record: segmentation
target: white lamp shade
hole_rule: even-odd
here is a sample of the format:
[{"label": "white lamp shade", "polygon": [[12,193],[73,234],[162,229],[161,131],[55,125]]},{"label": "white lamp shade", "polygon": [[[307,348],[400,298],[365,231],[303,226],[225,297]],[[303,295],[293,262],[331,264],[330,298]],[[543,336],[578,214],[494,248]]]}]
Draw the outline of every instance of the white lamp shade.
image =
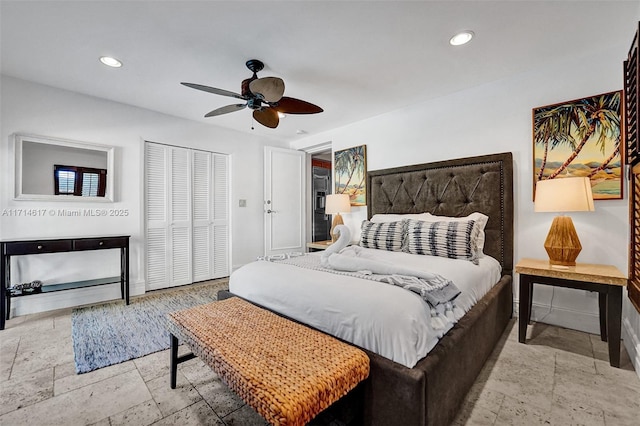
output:
[{"label": "white lamp shade", "polygon": [[326,201],[325,214],[335,214],[347,212],[350,212],[350,200],[348,194],[330,194],[326,196]]},{"label": "white lamp shade", "polygon": [[589,177],[571,177],[569,178],[558,178],[538,181],[536,184],[535,197],[535,212],[563,212],[594,211],[594,204],[590,181]]}]

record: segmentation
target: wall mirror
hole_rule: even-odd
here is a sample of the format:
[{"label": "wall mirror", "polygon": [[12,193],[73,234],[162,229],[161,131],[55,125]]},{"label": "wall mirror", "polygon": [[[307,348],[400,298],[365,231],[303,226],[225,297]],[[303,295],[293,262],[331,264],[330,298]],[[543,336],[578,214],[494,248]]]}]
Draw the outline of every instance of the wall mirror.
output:
[{"label": "wall mirror", "polygon": [[114,147],[31,135],[15,134],[14,138],[15,156],[15,200],[89,201],[113,202]]}]

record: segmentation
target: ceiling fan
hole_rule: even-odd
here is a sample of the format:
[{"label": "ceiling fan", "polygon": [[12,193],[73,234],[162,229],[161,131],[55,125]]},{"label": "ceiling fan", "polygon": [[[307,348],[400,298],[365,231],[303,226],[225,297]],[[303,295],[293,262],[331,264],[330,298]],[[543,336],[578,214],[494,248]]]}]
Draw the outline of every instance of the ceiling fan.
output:
[{"label": "ceiling fan", "polygon": [[323,109],[316,105],[302,100],[283,96],[285,87],[283,79],[272,77],[257,78],[257,73],[264,68],[264,63],[256,59],[246,61],[247,68],[253,72],[253,76],[242,81],[240,94],[230,91],[197,84],[182,82],[181,85],[211,93],[244,100],[246,103],[227,105],[208,112],[204,117],[211,117],[241,110],[247,107],[253,110],[253,118],[264,126],[271,128],[277,128],[280,119],[278,113],[293,114],[313,114],[323,112]]}]

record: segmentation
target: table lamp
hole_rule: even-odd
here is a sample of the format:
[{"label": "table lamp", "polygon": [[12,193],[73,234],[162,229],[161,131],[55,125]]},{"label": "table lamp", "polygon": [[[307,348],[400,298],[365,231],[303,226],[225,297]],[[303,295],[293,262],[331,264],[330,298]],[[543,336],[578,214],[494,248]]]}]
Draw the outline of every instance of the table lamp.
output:
[{"label": "table lamp", "polygon": [[[568,178],[559,178],[537,181],[535,192],[535,212],[561,212],[594,211],[594,205],[590,181],[589,177],[572,177]],[[562,214],[555,217],[545,241],[544,245],[549,257],[550,265],[569,266],[575,266],[577,257],[582,248],[571,218]]]},{"label": "table lamp", "polygon": [[326,196],[326,201],[325,214],[330,214],[334,215],[331,230],[331,239],[333,244],[338,238],[334,233],[334,228],[338,225],[344,224],[343,220],[339,212],[350,213],[350,199],[348,194],[330,194]]}]

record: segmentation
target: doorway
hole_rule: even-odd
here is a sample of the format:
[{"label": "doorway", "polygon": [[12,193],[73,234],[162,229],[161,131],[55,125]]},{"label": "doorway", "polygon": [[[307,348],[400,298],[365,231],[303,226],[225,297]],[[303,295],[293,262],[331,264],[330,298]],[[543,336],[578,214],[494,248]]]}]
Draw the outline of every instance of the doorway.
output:
[{"label": "doorway", "polygon": [[325,213],[326,195],[333,193],[332,166],[332,154],[331,147],[322,151],[311,153],[311,160],[310,175],[311,181],[311,204],[310,208],[311,214],[311,241],[313,242],[330,240],[331,217]]}]

